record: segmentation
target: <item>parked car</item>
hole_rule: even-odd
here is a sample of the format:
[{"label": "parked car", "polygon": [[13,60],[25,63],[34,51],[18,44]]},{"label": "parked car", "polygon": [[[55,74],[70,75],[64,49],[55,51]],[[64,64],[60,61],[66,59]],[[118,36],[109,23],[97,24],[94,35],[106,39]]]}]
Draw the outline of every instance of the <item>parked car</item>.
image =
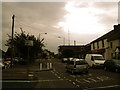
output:
[{"label": "parked car", "polygon": [[113,59],[109,60],[106,60],[104,64],[104,69],[106,70],[118,72],[120,71],[120,59]]},{"label": "parked car", "polygon": [[20,58],[19,57],[15,57],[13,60],[14,65],[15,64],[18,64],[20,60]]},{"label": "parked car", "polygon": [[3,60],[4,59],[0,58],[0,70],[5,69],[5,65],[3,64]]},{"label": "parked car", "polygon": [[10,68],[11,64],[11,58],[7,58],[3,60],[3,62],[6,68]]},{"label": "parked car", "polygon": [[91,67],[104,67],[104,63],[105,61],[104,57],[100,54],[87,54],[85,58],[85,60],[89,65]]},{"label": "parked car", "polygon": [[66,69],[66,71],[68,71],[72,73],[73,74],[76,72],[83,72],[88,73],[89,66],[87,62],[84,60],[76,59],[72,59],[72,60],[67,62]]},{"label": "parked car", "polygon": [[62,62],[67,62],[68,60],[68,58],[62,58]]}]

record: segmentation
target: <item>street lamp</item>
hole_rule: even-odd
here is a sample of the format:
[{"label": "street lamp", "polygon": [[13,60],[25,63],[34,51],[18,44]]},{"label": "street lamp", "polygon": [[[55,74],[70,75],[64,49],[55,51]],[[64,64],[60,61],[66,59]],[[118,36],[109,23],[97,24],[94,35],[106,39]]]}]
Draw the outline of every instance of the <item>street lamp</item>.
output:
[{"label": "street lamp", "polygon": [[58,36],[58,38],[62,38],[63,40],[63,45],[65,45],[65,37],[62,37]]}]

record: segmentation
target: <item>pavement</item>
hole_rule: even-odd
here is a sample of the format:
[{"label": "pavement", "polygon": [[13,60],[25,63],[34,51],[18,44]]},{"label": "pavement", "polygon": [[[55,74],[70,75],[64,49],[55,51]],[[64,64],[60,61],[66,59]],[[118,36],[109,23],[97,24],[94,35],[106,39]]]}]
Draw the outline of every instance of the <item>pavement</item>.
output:
[{"label": "pavement", "polygon": [[[11,88],[39,88],[39,86],[36,87],[36,85],[40,82],[42,81],[38,81],[41,75],[40,71],[41,72],[42,72],[46,71],[49,75],[49,71],[52,70],[52,62],[51,64],[50,60],[36,60],[36,62],[32,64],[26,65],[21,65],[17,64],[12,67],[13,68],[8,68],[4,70],[2,70],[2,78],[0,80],[1,80],[0,82],[2,82],[2,89]],[[45,75],[44,73],[43,77]]]}]

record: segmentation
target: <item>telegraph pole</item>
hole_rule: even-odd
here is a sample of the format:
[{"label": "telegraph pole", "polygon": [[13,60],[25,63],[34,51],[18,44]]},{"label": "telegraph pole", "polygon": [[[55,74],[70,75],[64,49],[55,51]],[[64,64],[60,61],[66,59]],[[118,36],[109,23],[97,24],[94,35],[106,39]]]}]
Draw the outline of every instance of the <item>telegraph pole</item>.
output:
[{"label": "telegraph pole", "polygon": [[69,27],[68,30],[68,44],[70,47],[70,36]]},{"label": "telegraph pole", "polygon": [[15,15],[13,15],[12,18],[12,41],[11,46],[12,50],[11,55],[11,67],[12,69],[13,59],[13,41],[14,29],[14,21]]}]

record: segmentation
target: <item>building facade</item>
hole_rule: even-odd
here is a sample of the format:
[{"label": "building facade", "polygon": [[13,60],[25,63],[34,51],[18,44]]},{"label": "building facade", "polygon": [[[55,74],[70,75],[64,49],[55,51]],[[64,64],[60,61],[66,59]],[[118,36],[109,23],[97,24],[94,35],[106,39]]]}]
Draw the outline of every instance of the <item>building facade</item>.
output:
[{"label": "building facade", "polygon": [[111,31],[106,34],[95,40],[90,43],[91,47],[91,53],[98,53],[103,55],[105,59],[111,59],[116,57],[117,55],[120,56],[119,53],[120,55],[120,48],[119,50],[120,44],[120,24],[116,25],[114,25],[114,30]]},{"label": "building facade", "polygon": [[63,46],[59,46],[58,51],[58,53],[61,58],[65,57],[68,58],[73,57],[80,58],[84,58],[86,53],[85,52],[85,45],[67,45],[65,46],[64,44]]}]

